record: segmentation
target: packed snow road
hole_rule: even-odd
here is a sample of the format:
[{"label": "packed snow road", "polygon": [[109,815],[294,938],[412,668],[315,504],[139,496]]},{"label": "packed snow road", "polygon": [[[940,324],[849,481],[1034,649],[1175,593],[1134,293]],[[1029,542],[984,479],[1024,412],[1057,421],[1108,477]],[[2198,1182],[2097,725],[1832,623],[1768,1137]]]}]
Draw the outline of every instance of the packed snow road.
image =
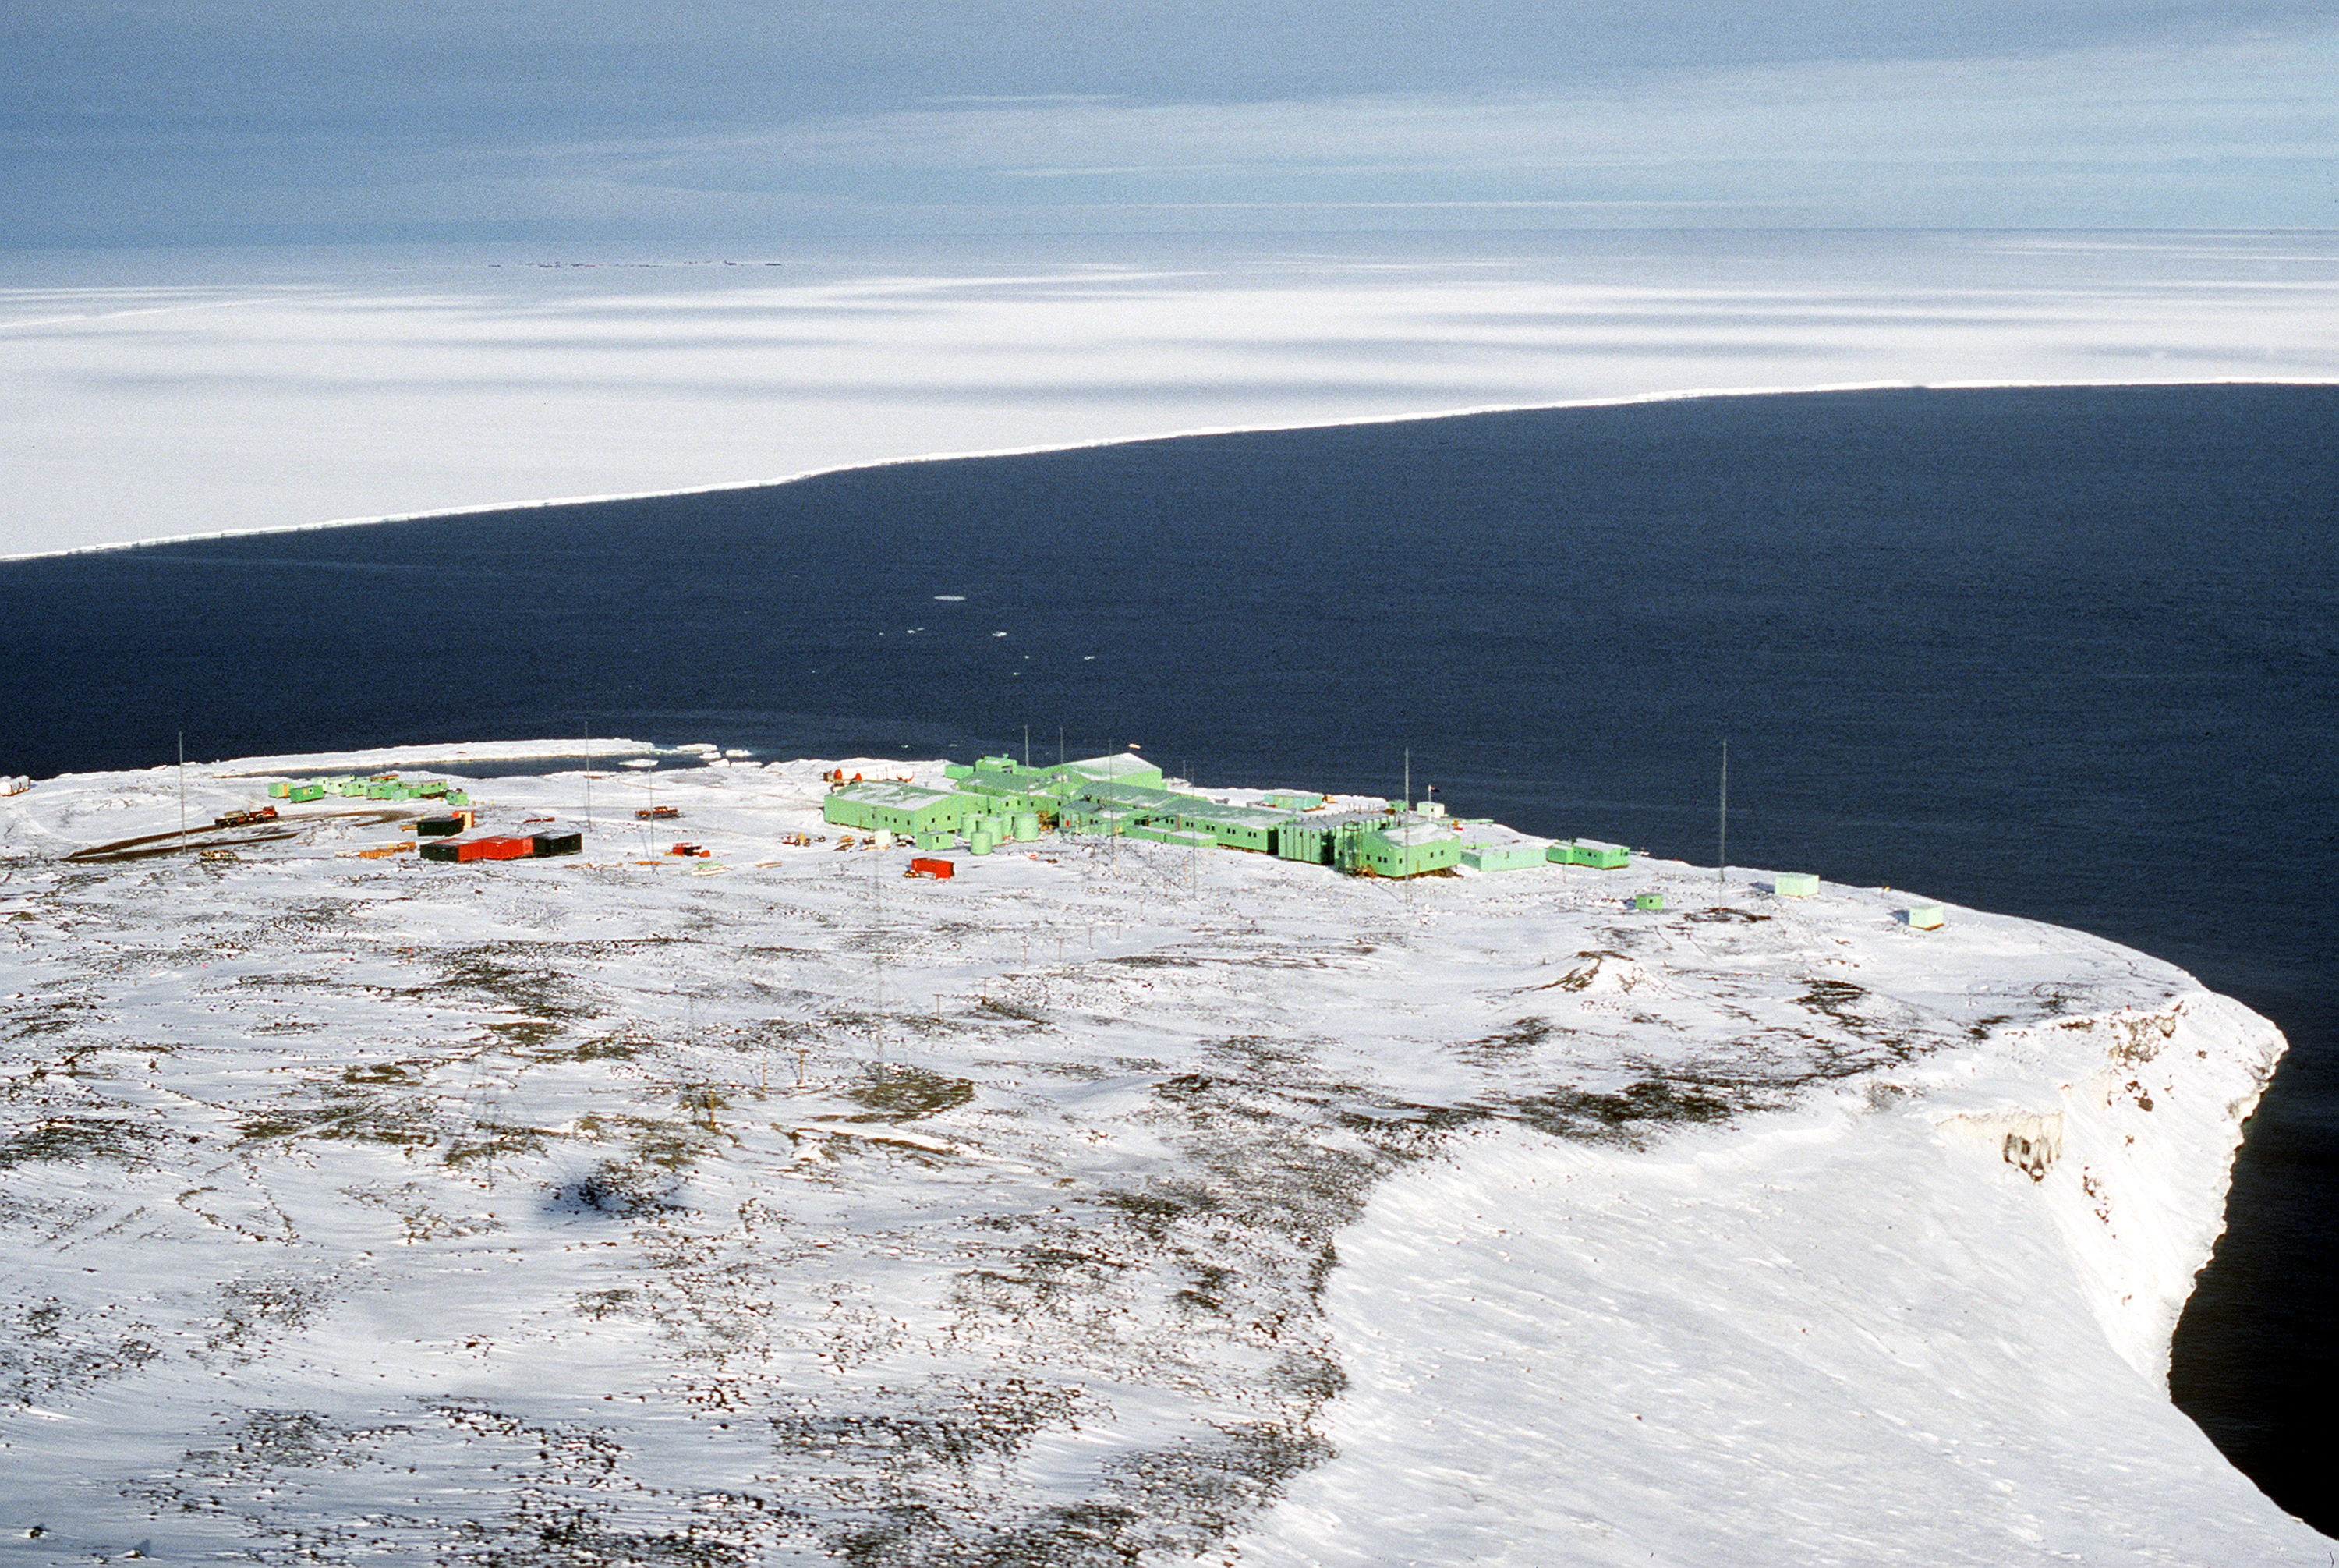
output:
[{"label": "packed snow road", "polygon": [[[69,853],[176,823],[170,772],[45,780],[0,810],[0,1559],[535,1563],[1711,1563],[2326,1562],[2328,1543],[2264,1501],[2166,1401],[2166,1337],[2217,1229],[2237,1129],[2283,1047],[2272,1027],[2163,964],[2081,934],[1954,909],[1944,930],[1910,930],[1893,893],[1830,885],[1811,901],[1668,863],[1379,882],[1234,852],[1056,839],[905,880],[906,851],[837,853],[818,817],[825,761],[660,772],[656,790],[715,859],[663,856],[672,826],[635,822],[644,781],[601,774],[584,856],[461,866],[353,855],[396,841],[390,824],[321,818],[234,858],[66,864]],[[481,783],[482,827],[583,811],[581,774]],[[223,764],[194,772],[191,810],[252,804],[258,785]]]}]

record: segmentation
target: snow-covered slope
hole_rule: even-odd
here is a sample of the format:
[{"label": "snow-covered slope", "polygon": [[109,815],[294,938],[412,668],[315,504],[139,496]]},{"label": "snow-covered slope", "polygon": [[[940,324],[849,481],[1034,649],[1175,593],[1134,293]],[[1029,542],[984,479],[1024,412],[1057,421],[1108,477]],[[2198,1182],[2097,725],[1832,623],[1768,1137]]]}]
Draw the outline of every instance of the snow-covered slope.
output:
[{"label": "snow-covered slope", "polygon": [[[1901,922],[1902,896],[1831,885],[1809,902],[1662,862],[1377,883],[1235,853],[1048,840],[913,882],[902,851],[837,851],[817,814],[823,762],[657,772],[680,823],[637,823],[648,778],[603,774],[585,857],[461,867],[351,853],[400,843],[395,823],[331,801],[151,859],[64,857],[178,825],[169,772],[54,779],[0,805],[0,1562],[86,1562],[138,1546],[177,1560],[1004,1563],[2128,1562],[2327,1561],[2329,1544],[2259,1496],[2166,1401],[2166,1336],[2217,1228],[2237,1129],[2283,1046],[2271,1026],[2166,965],[2081,934],[1958,909],[1932,932]],[[581,774],[482,784],[490,823],[582,811]],[[255,799],[245,764],[192,770],[194,820]]]}]

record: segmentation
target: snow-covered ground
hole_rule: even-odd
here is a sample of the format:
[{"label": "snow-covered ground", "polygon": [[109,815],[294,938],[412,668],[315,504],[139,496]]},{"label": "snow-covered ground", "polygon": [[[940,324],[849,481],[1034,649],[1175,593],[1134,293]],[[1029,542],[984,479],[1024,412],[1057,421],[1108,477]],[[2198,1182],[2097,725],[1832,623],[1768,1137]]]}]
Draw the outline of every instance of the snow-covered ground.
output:
[{"label": "snow-covered ground", "polygon": [[[909,881],[906,851],[841,850],[817,815],[825,762],[602,772],[585,856],[469,867],[419,863],[382,812],[332,799],[143,859],[63,858],[179,825],[173,771],[50,779],[0,803],[0,1561],[627,1563],[2328,1563],[2329,1543],[2267,1503],[2166,1399],[2169,1328],[2220,1225],[2229,1157],[2283,1041],[2269,1024],[2164,963],[2081,934],[1953,907],[1943,930],[1910,929],[1904,893],[1829,884],[1811,901],[1668,862],[1379,883],[1242,853],[1047,839]],[[479,784],[487,825],[582,815],[586,780],[571,772]],[[258,801],[252,763],[190,769],[193,821]],[[860,760],[845,771],[934,779],[939,767]],[[681,820],[637,822],[651,789]]]},{"label": "snow-covered ground", "polygon": [[1236,427],[1278,427],[1704,390],[2018,381],[2068,383],[2339,379],[2339,251],[2327,234],[1688,233],[1150,237],[867,243],[730,259],[505,250],[0,253],[0,558],[137,540],[537,501],[756,482],[844,466]]}]

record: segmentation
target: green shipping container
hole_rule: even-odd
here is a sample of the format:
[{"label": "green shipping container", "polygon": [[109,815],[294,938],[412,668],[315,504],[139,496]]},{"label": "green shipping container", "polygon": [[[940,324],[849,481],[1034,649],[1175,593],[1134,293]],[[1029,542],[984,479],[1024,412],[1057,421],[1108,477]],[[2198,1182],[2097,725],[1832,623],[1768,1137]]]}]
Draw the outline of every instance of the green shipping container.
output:
[{"label": "green shipping container", "polygon": [[271,798],[281,799],[289,798],[291,786],[289,783],[281,781],[267,785],[267,793]]},{"label": "green shipping container", "polygon": [[1663,894],[1649,892],[1634,894],[1632,906],[1637,911],[1663,911],[1664,904]]},{"label": "green shipping container", "polygon": [[1815,873],[1777,873],[1774,879],[1773,891],[1776,895],[1785,897],[1814,897],[1819,890],[1819,880]]},{"label": "green shipping container", "polygon": [[290,803],[298,804],[316,801],[323,798],[326,792],[323,784],[311,784],[290,787],[286,797]]},{"label": "green shipping container", "polygon": [[1943,906],[1937,904],[1914,904],[1906,911],[1906,922],[1911,928],[1922,930],[1939,929],[1944,924],[1945,915]]}]

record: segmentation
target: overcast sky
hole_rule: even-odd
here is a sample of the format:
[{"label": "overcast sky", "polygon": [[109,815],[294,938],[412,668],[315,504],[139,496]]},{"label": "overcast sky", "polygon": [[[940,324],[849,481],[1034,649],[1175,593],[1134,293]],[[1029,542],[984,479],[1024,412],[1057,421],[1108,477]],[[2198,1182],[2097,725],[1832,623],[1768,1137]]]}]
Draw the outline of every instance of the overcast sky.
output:
[{"label": "overcast sky", "polygon": [[804,235],[1251,230],[1762,226],[2339,227],[2339,22],[2329,5],[2293,0],[1632,0],[1395,4],[1383,0],[927,0],[900,5],[399,0],[29,0],[0,8],[0,189],[6,245],[464,239],[779,239]]}]

